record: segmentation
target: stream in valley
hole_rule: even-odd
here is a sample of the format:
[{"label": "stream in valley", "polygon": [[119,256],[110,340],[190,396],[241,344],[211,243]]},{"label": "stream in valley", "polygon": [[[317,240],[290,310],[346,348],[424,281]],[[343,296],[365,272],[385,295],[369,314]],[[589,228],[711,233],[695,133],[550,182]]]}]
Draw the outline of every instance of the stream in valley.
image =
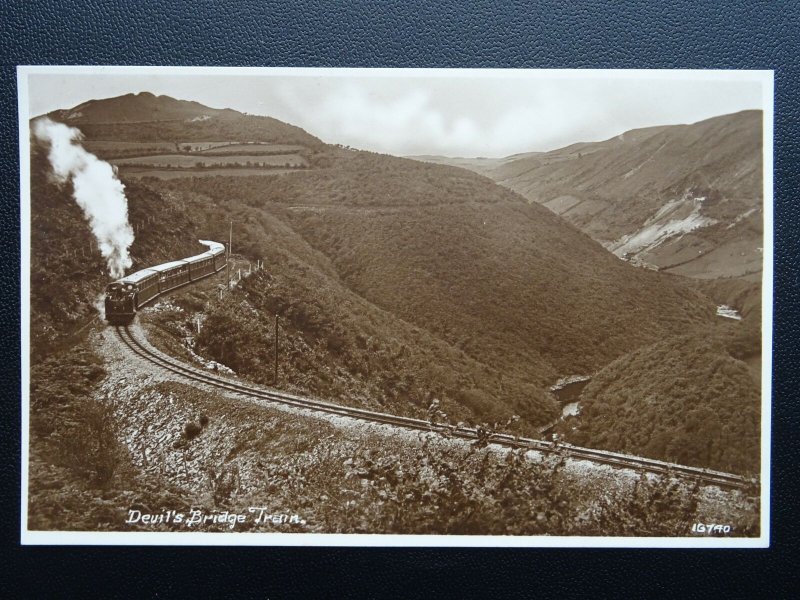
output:
[{"label": "stream in valley", "polygon": [[576,415],[580,412],[579,398],[582,391],[589,382],[590,378],[582,378],[572,377],[563,382],[558,383],[550,389],[557,399],[562,409],[561,419]]}]

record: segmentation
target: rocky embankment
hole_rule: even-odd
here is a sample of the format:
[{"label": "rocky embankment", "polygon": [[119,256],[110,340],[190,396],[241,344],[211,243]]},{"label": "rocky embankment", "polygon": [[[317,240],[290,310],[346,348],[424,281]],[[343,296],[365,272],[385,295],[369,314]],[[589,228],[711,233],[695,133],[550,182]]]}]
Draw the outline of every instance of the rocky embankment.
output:
[{"label": "rocky embankment", "polygon": [[[117,434],[140,478],[172,490],[169,507],[163,497],[124,495],[129,506],[117,506],[117,524],[110,529],[163,530],[187,530],[185,524],[125,524],[130,509],[146,514],[163,514],[170,510],[201,510],[204,514],[245,513],[252,507],[263,508],[275,514],[297,516],[297,521],[267,524],[214,522],[192,527],[196,530],[222,531],[339,532],[415,532],[414,509],[425,515],[431,510],[424,499],[444,494],[441,476],[435,472],[455,456],[463,463],[464,478],[475,487],[476,465],[493,465],[502,474],[511,452],[495,446],[477,451],[464,441],[446,439],[435,433],[421,433],[275,405],[174,380],[174,376],[133,354],[109,327],[97,334],[97,348],[105,359],[108,376],[98,389],[98,400],[110,404]],[[557,480],[578,497],[560,501],[573,515],[567,532],[589,525],[604,505],[631,497],[643,485],[640,473],[568,458],[558,469]],[[706,486],[698,491],[697,521],[733,523],[735,529],[753,521],[753,507],[744,494]],[[531,450],[523,455],[529,470],[537,465],[549,473],[556,461]],[[396,503],[405,501],[412,517],[399,515]],[[483,491],[490,500],[493,493],[513,493],[502,488]],[[135,324],[134,335],[144,340],[145,329]],[[549,517],[536,521],[546,534]],[[559,520],[552,533],[561,533],[566,524]],[[430,532],[451,532],[431,523]],[[405,493],[398,501],[396,495],[402,482]],[[378,464],[389,470],[375,475]],[[521,502],[532,502],[529,492]],[[448,509],[440,505],[434,512]],[[545,509],[536,514],[549,515]]]}]

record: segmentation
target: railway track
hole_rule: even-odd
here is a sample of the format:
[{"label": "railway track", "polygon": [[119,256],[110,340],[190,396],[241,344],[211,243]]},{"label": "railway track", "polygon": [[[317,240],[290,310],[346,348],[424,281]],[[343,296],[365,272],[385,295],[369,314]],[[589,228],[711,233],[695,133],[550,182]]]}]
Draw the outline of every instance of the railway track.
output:
[{"label": "railway track", "polygon": [[[255,386],[209,373],[175,359],[139,340],[132,334],[128,326],[116,326],[116,333],[124,344],[136,355],[184,379],[220,389],[279,404],[419,431],[448,433],[451,437],[475,441],[481,438],[477,429],[434,424],[424,420],[339,405]],[[605,451],[562,444],[557,446],[541,440],[512,436],[508,434],[492,433],[488,438],[488,443],[514,448],[523,448],[580,460],[586,460],[615,467],[683,477],[689,479],[698,479],[705,483],[727,488],[745,488],[752,484],[751,480],[738,475]]]}]

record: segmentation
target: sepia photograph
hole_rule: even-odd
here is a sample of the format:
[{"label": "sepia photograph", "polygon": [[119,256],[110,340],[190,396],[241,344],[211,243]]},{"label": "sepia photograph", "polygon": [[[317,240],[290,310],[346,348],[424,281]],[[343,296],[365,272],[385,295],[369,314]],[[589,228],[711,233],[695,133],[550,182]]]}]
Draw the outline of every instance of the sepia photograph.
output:
[{"label": "sepia photograph", "polygon": [[25,544],[364,546],[767,547],[769,543],[772,280],[773,71],[690,70],[380,69],[18,66],[21,240],[22,432],[21,542]]}]

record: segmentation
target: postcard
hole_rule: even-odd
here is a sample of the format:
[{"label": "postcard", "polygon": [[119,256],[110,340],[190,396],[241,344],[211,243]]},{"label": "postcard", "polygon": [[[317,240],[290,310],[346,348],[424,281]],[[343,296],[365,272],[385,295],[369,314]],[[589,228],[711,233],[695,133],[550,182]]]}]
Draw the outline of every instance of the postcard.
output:
[{"label": "postcard", "polygon": [[22,66],[18,68],[21,202],[22,470],[22,544],[144,545],[643,547],[767,547],[769,532],[773,216],[772,207],[773,77],[772,71],[376,69]]}]

